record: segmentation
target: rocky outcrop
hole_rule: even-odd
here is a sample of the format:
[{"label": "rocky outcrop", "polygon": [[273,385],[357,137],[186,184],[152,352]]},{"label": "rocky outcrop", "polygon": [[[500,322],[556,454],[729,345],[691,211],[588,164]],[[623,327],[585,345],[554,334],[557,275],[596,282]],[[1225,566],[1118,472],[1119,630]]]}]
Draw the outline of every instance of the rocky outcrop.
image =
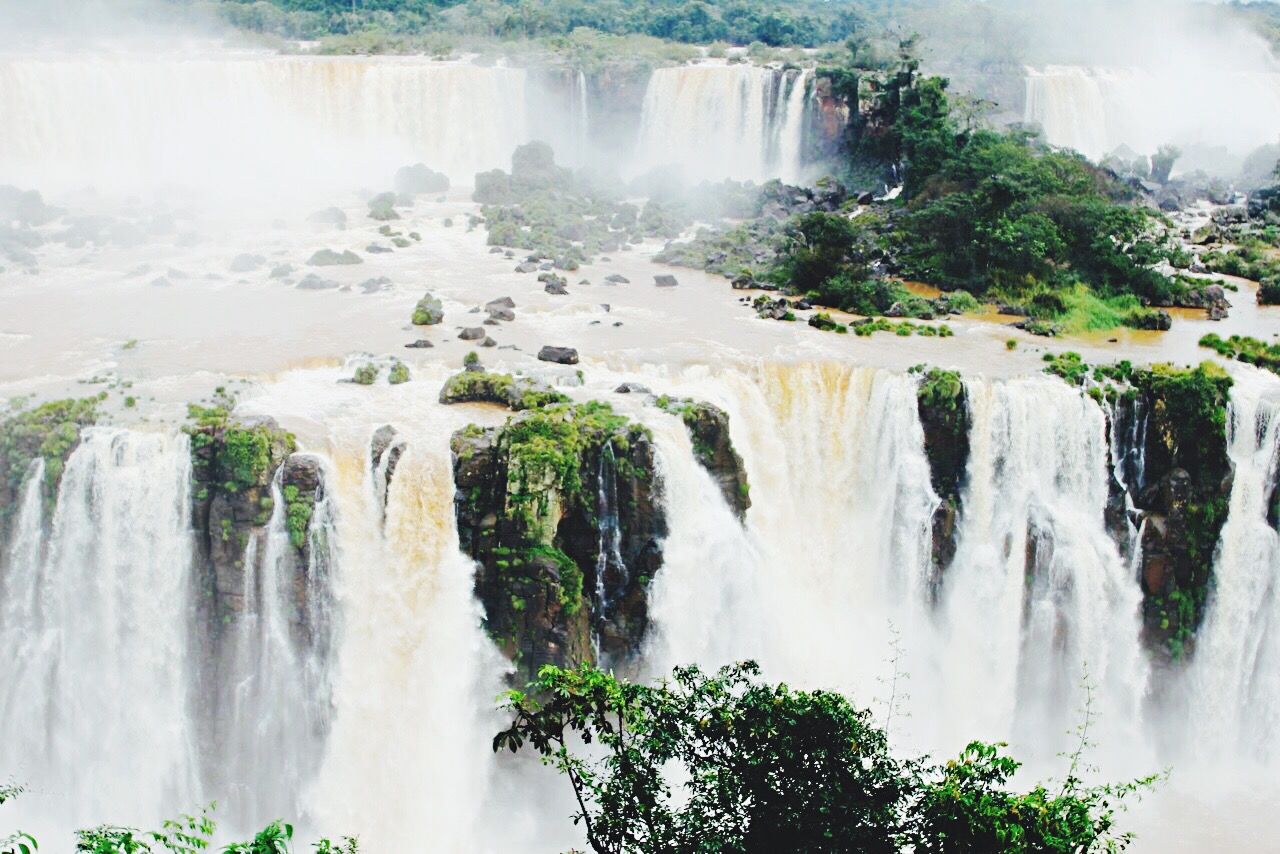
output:
[{"label": "rocky outcrop", "polygon": [[681,418],[690,435],[695,458],[712,477],[728,504],[740,520],[745,520],[746,513],[751,505],[749,484],[744,464],[731,440],[728,413],[709,403],[681,398],[677,399],[664,396],[655,399],[654,403],[660,408]]},{"label": "rocky outcrop", "polygon": [[98,417],[99,397],[53,401],[14,415],[0,422],[0,569],[7,555],[13,517],[20,505],[21,494],[35,460],[42,457],[45,466],[42,490],[46,507],[52,508],[66,463],[79,443],[83,429],[95,423]]},{"label": "rocky outcrop", "polygon": [[923,374],[917,393],[917,408],[924,434],[926,455],[929,463],[932,488],[941,500],[932,520],[932,590],[936,594],[943,575],[954,559],[957,545],[957,524],[964,478],[970,451],[970,432],[971,422],[965,386],[958,372],[932,368]]},{"label": "rocky outcrop", "polygon": [[1121,469],[1129,497],[1142,522],[1140,580],[1143,593],[1144,638],[1155,654],[1167,660],[1178,660],[1189,653],[1204,615],[1212,579],[1214,553],[1227,516],[1232,478],[1226,431],[1230,377],[1210,363],[1189,371],[1161,366],[1133,373],[1132,390],[1117,402],[1113,416],[1117,425],[1141,442],[1141,453],[1124,455],[1130,460]]},{"label": "rocky outcrop", "polygon": [[610,661],[624,661],[637,653],[648,625],[646,589],[661,563],[661,542],[667,530],[651,438],[645,429],[614,413],[607,404],[593,402],[579,405],[558,404],[517,414],[502,427],[483,429],[473,425],[454,434],[452,440],[458,533],[462,549],[478,562],[475,583],[488,633],[516,666],[516,682],[527,680],[544,664],[573,665],[602,657]]},{"label": "rocky outcrop", "polygon": [[467,370],[450,377],[441,389],[439,397],[440,403],[448,405],[464,403],[483,402],[498,404],[515,411],[534,409],[551,404],[568,402],[569,398],[542,382],[528,377],[482,371]]}]

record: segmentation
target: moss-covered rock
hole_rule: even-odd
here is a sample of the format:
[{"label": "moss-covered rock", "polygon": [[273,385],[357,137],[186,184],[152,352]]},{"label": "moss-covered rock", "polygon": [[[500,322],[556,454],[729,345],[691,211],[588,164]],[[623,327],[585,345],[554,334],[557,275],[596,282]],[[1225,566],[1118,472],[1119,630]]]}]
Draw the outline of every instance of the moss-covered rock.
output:
[{"label": "moss-covered rock", "polygon": [[262,537],[275,507],[270,488],[275,473],[296,448],[295,438],[269,419],[239,420],[231,415],[227,405],[220,404],[209,407],[191,405],[188,429],[192,458],[192,520],[196,535],[198,556],[205,569],[203,585],[209,594],[209,615],[216,640],[224,626],[231,624],[245,609],[245,552],[252,538]]},{"label": "moss-covered rock", "polygon": [[728,504],[734,511],[740,520],[744,520],[747,511],[751,505],[749,484],[744,464],[731,439],[728,414],[717,406],[701,401],[663,396],[654,401],[659,408],[680,417],[688,431],[692,442],[695,458],[713,478]]},{"label": "moss-covered rock", "polygon": [[648,623],[646,588],[660,565],[660,544],[667,531],[651,439],[646,429],[613,412],[606,403],[555,404],[517,414],[501,427],[482,429],[473,425],[454,434],[452,441],[457,519],[461,548],[477,561],[476,592],[483,606],[488,633],[517,667],[517,682],[529,678],[542,664],[572,665],[598,657],[622,661],[638,652]]},{"label": "moss-covered rock", "polygon": [[929,463],[932,488],[942,501],[932,519],[932,548],[933,584],[935,591],[942,575],[954,559],[957,545],[957,524],[964,478],[969,458],[971,421],[964,382],[957,371],[936,369],[922,370],[917,393],[917,407],[924,434],[926,455]]},{"label": "moss-covered rock", "polygon": [[1143,614],[1146,639],[1153,649],[1176,660],[1187,654],[1202,621],[1212,581],[1213,560],[1219,537],[1227,516],[1232,479],[1226,432],[1230,379],[1218,366],[1208,363],[1189,370],[1160,366],[1133,372],[1131,393],[1125,395],[1116,406],[1134,408],[1126,417],[1146,422],[1142,435],[1145,446],[1143,470],[1136,483],[1129,484],[1134,505],[1144,516],[1140,575],[1144,598]]},{"label": "moss-covered rock", "polygon": [[463,403],[486,402],[505,406],[515,411],[529,410],[553,404],[569,402],[569,398],[544,383],[527,377],[476,370],[466,370],[450,377],[440,391],[439,402],[446,405]]},{"label": "moss-covered rock", "polygon": [[414,325],[436,325],[441,323],[444,318],[443,302],[428,292],[416,304],[412,314],[411,321]]},{"label": "moss-covered rock", "polygon": [[17,510],[22,489],[35,459],[42,458],[45,465],[42,491],[46,503],[51,509],[67,461],[79,443],[82,430],[98,421],[100,397],[52,401],[12,415],[0,422],[0,563],[5,557],[13,515]]}]

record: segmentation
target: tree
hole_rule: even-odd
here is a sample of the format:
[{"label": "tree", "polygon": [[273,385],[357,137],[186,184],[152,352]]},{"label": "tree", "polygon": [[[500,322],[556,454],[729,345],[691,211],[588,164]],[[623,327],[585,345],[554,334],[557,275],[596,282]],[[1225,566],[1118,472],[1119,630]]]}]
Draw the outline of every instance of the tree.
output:
[{"label": "tree", "polygon": [[849,273],[856,277],[858,272],[849,270],[850,265],[862,267],[865,275],[865,264],[855,251],[855,242],[859,236],[859,229],[848,217],[837,213],[814,212],[803,215],[790,224],[785,231],[783,247],[772,275],[779,284],[787,285],[801,293],[818,290],[826,282],[840,273]]},{"label": "tree", "polygon": [[507,705],[515,716],[510,726],[495,736],[493,749],[517,752],[527,745],[568,778],[579,806],[574,821],[583,825],[588,843],[597,854],[680,851],[727,852],[969,852],[974,851],[1085,852],[1123,849],[1130,837],[1113,833],[1115,803],[1152,779],[1116,787],[1085,787],[1076,777],[1076,762],[1056,795],[1041,785],[1022,795],[1006,786],[1019,764],[996,746],[973,742],[958,759],[939,765],[892,757],[885,733],[873,724],[870,713],[829,691],[806,692],[760,682],[757,665],[747,662],[707,675],[695,667],[675,669],[671,679],[648,686],[622,681],[587,664],[571,671],[546,665],[525,692],[510,692]]}]

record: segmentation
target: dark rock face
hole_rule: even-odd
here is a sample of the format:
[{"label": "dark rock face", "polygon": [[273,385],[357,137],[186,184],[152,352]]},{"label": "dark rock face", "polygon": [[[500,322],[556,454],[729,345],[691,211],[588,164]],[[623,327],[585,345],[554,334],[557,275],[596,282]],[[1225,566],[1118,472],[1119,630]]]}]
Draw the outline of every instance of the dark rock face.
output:
[{"label": "dark rock face", "polygon": [[405,449],[405,444],[400,438],[395,428],[389,425],[384,425],[375,432],[370,441],[370,464],[375,477],[375,486],[380,489],[383,509],[389,501],[391,485],[400,459]]},{"label": "dark rock face", "polygon": [[476,588],[489,634],[516,666],[516,683],[529,679],[542,664],[572,665],[601,658],[621,662],[637,654],[648,624],[646,588],[661,564],[661,542],[667,531],[652,443],[646,430],[613,413],[606,404],[590,403],[576,406],[561,404],[521,413],[499,428],[468,427],[452,437],[457,522],[462,549],[477,561]]},{"label": "dark rock face", "polygon": [[[690,435],[696,460],[713,478],[729,506],[742,521],[751,505],[749,484],[744,464],[731,440],[728,414],[720,408],[706,402],[662,397],[654,401],[658,407],[681,418]],[[627,384],[618,389],[630,391]]]},{"label": "dark rock face", "polygon": [[923,375],[917,396],[917,406],[925,440],[925,451],[929,463],[932,488],[942,501],[932,519],[932,543],[933,589],[936,594],[942,576],[954,560],[957,544],[957,525],[964,479],[970,452],[970,436],[971,420],[964,383],[957,372],[933,369]]},{"label": "dark rock face", "polygon": [[570,365],[578,364],[579,359],[577,350],[573,348],[549,346],[543,346],[537,354],[537,358],[541,361]]},{"label": "dark rock face", "polygon": [[246,584],[245,551],[252,537],[262,539],[274,508],[270,485],[276,472],[296,447],[293,437],[269,420],[241,423],[235,422],[191,428],[193,484],[192,489],[192,522],[196,533],[198,564],[204,566],[204,586],[208,592],[210,631],[215,647],[227,628],[244,613]]},{"label": "dark rock face", "polygon": [[1112,532],[1122,547],[1128,549],[1129,529],[1124,516],[1125,490],[1142,524],[1140,579],[1143,595],[1144,640],[1158,658],[1176,661],[1189,654],[1206,608],[1212,575],[1214,553],[1227,516],[1233,473],[1227,447],[1226,415],[1230,378],[1202,367],[1192,371],[1149,370],[1134,374],[1134,393],[1118,401],[1112,415],[1118,466],[1123,485],[1116,483],[1108,518]]},{"label": "dark rock face", "polygon": [[668,274],[654,275],[655,286],[660,287],[674,287],[678,286],[678,281],[675,276]]}]

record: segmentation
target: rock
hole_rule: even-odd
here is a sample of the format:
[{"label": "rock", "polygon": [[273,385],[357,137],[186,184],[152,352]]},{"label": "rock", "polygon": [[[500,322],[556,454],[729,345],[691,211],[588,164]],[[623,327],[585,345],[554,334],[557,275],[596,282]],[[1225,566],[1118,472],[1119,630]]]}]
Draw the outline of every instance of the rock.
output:
[{"label": "rock", "polygon": [[619,274],[610,274],[603,279],[606,283],[615,285],[620,284],[629,284],[630,280]]},{"label": "rock", "polygon": [[396,469],[406,447],[404,442],[392,426],[384,425],[376,430],[370,442],[370,463],[374,475],[375,487],[381,496],[384,513],[388,502],[392,482]]},{"label": "rock", "polygon": [[315,224],[330,225],[340,228],[345,228],[347,224],[347,217],[344,211],[336,207],[329,207],[311,214],[307,221]]},{"label": "rock", "polygon": [[649,388],[641,384],[629,382],[624,382],[615,389],[615,393],[624,394],[636,393],[637,394],[650,394],[651,392]]},{"label": "rock", "polygon": [[246,254],[242,254],[235,257],[229,265],[230,272],[235,273],[245,273],[254,271],[263,265],[266,261],[265,257],[260,255]]},{"label": "rock", "polygon": [[544,383],[527,377],[486,372],[481,367],[478,371],[466,370],[450,377],[440,391],[439,402],[447,405],[476,402],[487,402],[502,405],[514,411],[538,408],[556,403],[567,403],[570,399]]},{"label": "rock", "polygon": [[480,342],[479,346],[488,348],[497,347],[497,341],[491,337],[487,336]]},{"label": "rock", "polygon": [[481,340],[487,337],[483,327],[467,327],[462,329],[458,336],[461,340],[476,341]]},{"label": "rock", "polygon": [[751,504],[745,467],[730,438],[728,413],[707,402],[661,397],[653,401],[658,407],[681,418],[692,440],[695,457],[717,484],[727,504],[741,520],[745,520],[745,515]]},{"label": "rock", "polygon": [[578,351],[574,348],[550,346],[543,346],[539,351],[537,355],[538,360],[543,361],[561,364],[574,365],[579,363],[579,358]]},{"label": "rock", "polygon": [[532,273],[538,271],[539,267],[538,263],[526,261],[521,263],[515,268],[515,272],[520,273]]},{"label": "rock", "polygon": [[412,314],[411,321],[414,325],[436,325],[442,322],[444,318],[444,311],[442,302],[428,291],[416,304]]},{"label": "rock", "polygon": [[917,409],[924,435],[926,456],[929,462],[931,486],[942,501],[932,517],[932,573],[930,579],[930,591],[935,600],[941,588],[942,578],[954,559],[957,547],[958,520],[963,492],[963,483],[970,453],[970,430],[971,424],[966,387],[958,372],[935,369],[923,373],[917,393]]},{"label": "rock", "polygon": [[387,277],[382,277],[370,278],[361,283],[359,286],[363,293],[370,294],[390,290],[393,282]]},{"label": "rock", "polygon": [[418,339],[405,345],[405,348],[410,349],[424,349],[433,348],[434,344],[430,341],[426,339]]},{"label": "rock", "polygon": [[385,254],[394,252],[394,249],[378,243],[371,243],[365,247],[365,251],[370,254]]},{"label": "rock", "polygon": [[[471,427],[454,434],[452,441],[456,520],[460,546],[478,565],[474,584],[488,634],[515,666],[514,681],[519,685],[545,664],[565,665],[596,661],[597,653],[622,664],[640,652],[648,625],[647,588],[661,564],[661,544],[668,530],[661,496],[662,482],[649,432],[606,409],[561,404],[517,413],[505,426],[487,429]],[[602,518],[616,519],[617,549],[601,554]],[[567,437],[554,446],[554,463],[528,439],[550,434]],[[508,474],[520,470],[519,481]]]},{"label": "rock", "polygon": [[484,306],[486,310],[499,309],[514,309],[516,305],[513,299],[507,295],[487,302]]},{"label": "rock", "polygon": [[281,279],[289,276],[295,272],[293,265],[288,263],[274,265],[269,274],[269,278],[274,279]]},{"label": "rock", "polygon": [[568,290],[563,280],[546,281],[544,288],[545,292],[551,295],[568,295]]},{"label": "rock", "polygon": [[451,186],[447,176],[431,169],[424,164],[418,163],[411,166],[403,166],[396,172],[393,183],[397,193],[409,195],[428,194],[435,194],[447,192]]},{"label": "rock", "polygon": [[345,250],[341,253],[328,249],[323,249],[313,253],[306,264],[314,266],[353,265],[362,263],[362,259],[355,253],[349,250]]},{"label": "rock", "polygon": [[505,308],[490,308],[488,312],[490,320],[510,322],[515,320],[515,313],[511,309]]},{"label": "rock", "polygon": [[1169,331],[1172,326],[1172,318],[1168,311],[1162,310],[1149,310],[1136,314],[1131,322],[1134,328],[1143,330],[1158,331]]},{"label": "rock", "polygon": [[313,273],[304,277],[296,286],[297,289],[306,290],[327,290],[339,288],[339,283],[332,280],[325,279]]},{"label": "rock", "polygon": [[655,286],[660,287],[676,287],[678,282],[675,276],[668,274],[660,274],[654,276]]},{"label": "rock", "polygon": [[377,221],[391,221],[400,219],[399,213],[394,210],[397,199],[395,193],[385,192],[375,196],[368,201],[368,217]]}]

